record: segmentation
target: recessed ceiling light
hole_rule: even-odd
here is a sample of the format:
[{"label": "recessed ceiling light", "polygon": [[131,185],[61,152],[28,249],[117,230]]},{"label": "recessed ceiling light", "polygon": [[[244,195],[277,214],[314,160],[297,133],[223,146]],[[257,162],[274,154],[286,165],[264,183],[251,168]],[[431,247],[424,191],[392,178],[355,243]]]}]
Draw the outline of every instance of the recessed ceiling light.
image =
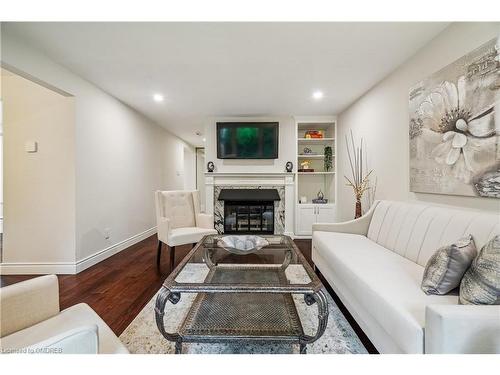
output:
[{"label": "recessed ceiling light", "polygon": [[153,95],[153,100],[156,102],[162,102],[164,99],[163,95],[158,93]]},{"label": "recessed ceiling light", "polygon": [[312,95],[314,99],[318,100],[322,99],[324,95],[323,92],[320,91],[316,91],[312,93],[314,94]]},{"label": "recessed ceiling light", "polygon": [[206,142],[206,138],[203,138],[202,141],[205,142]]}]

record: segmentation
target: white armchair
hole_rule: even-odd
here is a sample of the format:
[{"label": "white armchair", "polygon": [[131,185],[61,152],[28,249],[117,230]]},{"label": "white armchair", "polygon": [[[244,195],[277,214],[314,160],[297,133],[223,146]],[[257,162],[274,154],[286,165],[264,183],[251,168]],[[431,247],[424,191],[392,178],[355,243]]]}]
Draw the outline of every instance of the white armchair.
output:
[{"label": "white armchair", "polygon": [[64,354],[129,353],[126,348],[102,319],[86,303],[79,303],[60,312],[58,278],[54,275],[45,275],[7,286],[0,289],[0,352],[7,353],[60,353]]},{"label": "white armchair", "polygon": [[200,212],[200,204],[198,191],[156,191],[155,194],[157,225],[158,242],[157,257],[157,266],[160,266],[162,243],[164,243],[170,248],[170,272],[173,268],[175,257],[175,246],[187,244],[196,244],[203,236],[211,234],[218,234],[214,227],[214,222],[213,215],[204,214]]}]

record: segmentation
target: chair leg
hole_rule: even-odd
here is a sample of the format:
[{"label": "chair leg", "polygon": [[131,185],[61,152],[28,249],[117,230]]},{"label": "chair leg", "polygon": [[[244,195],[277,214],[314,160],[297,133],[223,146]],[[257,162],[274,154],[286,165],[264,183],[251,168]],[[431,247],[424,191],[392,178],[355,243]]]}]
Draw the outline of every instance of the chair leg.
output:
[{"label": "chair leg", "polygon": [[162,242],[160,241],[158,241],[157,254],[156,262],[158,269],[160,265],[161,256],[162,246]]},{"label": "chair leg", "polygon": [[175,258],[175,246],[170,246],[170,272],[172,272],[174,268]]}]

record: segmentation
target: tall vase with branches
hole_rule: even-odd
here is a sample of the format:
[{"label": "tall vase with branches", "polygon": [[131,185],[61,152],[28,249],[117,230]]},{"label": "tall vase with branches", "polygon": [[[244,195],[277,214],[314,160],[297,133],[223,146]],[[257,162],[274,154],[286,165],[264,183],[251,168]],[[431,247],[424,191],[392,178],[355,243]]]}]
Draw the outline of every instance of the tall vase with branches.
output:
[{"label": "tall vase with branches", "polygon": [[[352,129],[350,132],[350,143],[347,135],[345,136],[346,140],[346,146],[348,158],[352,175],[350,177],[344,176],[347,181],[347,186],[352,187],[356,199],[355,214],[355,218],[358,218],[362,216],[362,203],[363,194],[370,189],[370,176],[373,170],[366,171],[366,151],[364,148],[363,139],[362,137],[359,146],[355,143]],[[365,159],[365,164],[363,163],[363,159]]]}]

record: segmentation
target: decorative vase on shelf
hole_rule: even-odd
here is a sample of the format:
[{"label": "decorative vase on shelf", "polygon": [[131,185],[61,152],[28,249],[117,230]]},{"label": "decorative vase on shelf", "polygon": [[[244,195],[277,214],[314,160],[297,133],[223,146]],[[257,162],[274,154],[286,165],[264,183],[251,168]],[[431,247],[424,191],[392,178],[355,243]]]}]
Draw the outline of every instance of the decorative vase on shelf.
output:
[{"label": "decorative vase on shelf", "polygon": [[322,191],[320,190],[317,194],[317,198],[320,200],[323,200],[324,199],[324,195]]},{"label": "decorative vase on shelf", "polygon": [[355,198],[355,219],[356,219],[362,216],[362,203],[361,203],[364,193],[372,191],[370,184],[370,176],[373,170],[366,171],[367,159],[364,147],[363,139],[362,137],[360,146],[356,145],[353,134],[351,129],[350,135],[351,143],[350,144],[346,134],[346,144],[347,154],[351,169],[352,174],[350,177],[344,176],[347,182],[347,186],[352,187]]},{"label": "decorative vase on shelf", "polygon": [[361,199],[357,199],[355,205],[355,216],[354,218],[356,219],[362,216],[362,208]]}]

